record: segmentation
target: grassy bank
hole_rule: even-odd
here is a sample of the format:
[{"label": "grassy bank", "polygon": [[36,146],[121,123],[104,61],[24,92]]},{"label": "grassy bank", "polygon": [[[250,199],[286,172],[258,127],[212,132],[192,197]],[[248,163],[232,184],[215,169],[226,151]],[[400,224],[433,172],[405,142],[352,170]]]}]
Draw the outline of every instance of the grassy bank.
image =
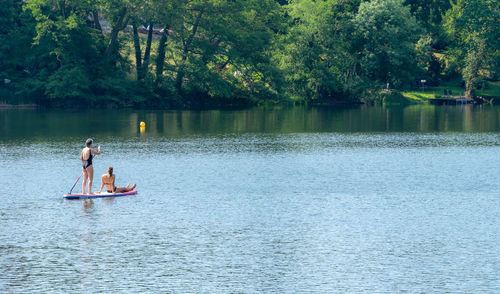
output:
[{"label": "grassy bank", "polygon": [[[425,87],[425,89],[402,91],[401,94],[407,99],[414,102],[419,103],[424,103],[429,102],[430,99],[434,99],[439,98],[445,94],[445,90],[451,91],[451,95],[458,96],[463,95],[464,91],[465,90],[455,83],[450,83],[448,84],[444,84],[440,86],[434,87]],[[476,91],[476,96],[483,96],[493,98],[500,99],[500,81],[496,81],[494,82],[487,82],[486,88]]]}]

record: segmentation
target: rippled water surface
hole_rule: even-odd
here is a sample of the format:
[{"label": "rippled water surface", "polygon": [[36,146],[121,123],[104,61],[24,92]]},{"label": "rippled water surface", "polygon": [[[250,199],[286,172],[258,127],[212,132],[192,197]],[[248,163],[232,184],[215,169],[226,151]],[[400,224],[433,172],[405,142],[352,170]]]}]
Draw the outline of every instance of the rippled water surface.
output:
[{"label": "rippled water surface", "polygon": [[[499,293],[500,131],[499,108],[437,108],[416,107],[391,109],[291,109],[189,112],[83,112],[0,111],[0,293],[40,292],[83,293],[148,292],[202,293],[255,292],[319,293],[344,292],[387,293]],[[136,182],[140,193],[136,196],[88,201],[69,201],[61,199],[79,175],[79,152],[86,137],[93,137],[104,153],[95,159],[96,181],[109,165],[113,165],[119,183]],[[142,119],[148,124],[143,132],[137,126]]]}]

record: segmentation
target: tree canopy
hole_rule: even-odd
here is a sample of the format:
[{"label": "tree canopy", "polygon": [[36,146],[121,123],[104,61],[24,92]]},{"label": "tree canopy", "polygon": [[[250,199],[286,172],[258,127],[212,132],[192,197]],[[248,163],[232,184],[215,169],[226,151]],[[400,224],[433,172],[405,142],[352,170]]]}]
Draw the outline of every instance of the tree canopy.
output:
[{"label": "tree canopy", "polygon": [[500,2],[493,0],[476,0],[472,1],[458,0],[453,5],[451,9],[446,13],[444,26],[452,41],[452,46],[450,46],[450,55],[458,65],[466,86],[466,93],[471,96],[482,79],[487,78],[496,78],[499,72],[500,58]]},{"label": "tree canopy", "polygon": [[421,79],[428,79],[435,83],[448,79],[463,79],[468,96],[487,79],[498,79],[499,65],[500,2],[492,0],[370,0],[281,0],[71,0],[6,0],[0,7],[0,102],[27,101],[50,106],[75,107],[124,106],[153,107],[191,107],[209,105],[233,105],[265,100],[296,99],[306,100],[357,101],[370,93],[387,85],[400,89],[411,87]]}]

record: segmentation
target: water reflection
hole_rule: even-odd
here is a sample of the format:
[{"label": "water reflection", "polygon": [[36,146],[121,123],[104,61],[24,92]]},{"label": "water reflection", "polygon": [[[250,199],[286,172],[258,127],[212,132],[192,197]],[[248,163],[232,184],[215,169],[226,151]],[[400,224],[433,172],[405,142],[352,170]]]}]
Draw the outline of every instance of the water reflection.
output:
[{"label": "water reflection", "polygon": [[103,202],[108,205],[113,205],[114,201],[115,198],[113,197],[109,197],[111,198],[105,198],[104,197]]},{"label": "water reflection", "polygon": [[85,215],[88,216],[93,212],[94,204],[93,200],[91,199],[85,199],[82,201],[83,205],[83,210]]},{"label": "water reflection", "polygon": [[[235,111],[220,110],[198,111],[139,111],[121,110],[114,113],[98,111],[76,112],[19,110],[0,110],[0,139],[4,140],[28,138],[32,139],[51,138],[58,141],[63,137],[73,136],[82,137],[125,137],[136,136],[144,139],[153,137],[177,137],[189,135],[240,133],[292,133],[315,132],[500,132],[500,106],[448,106],[416,105],[407,107],[359,107],[351,108],[291,107],[266,109],[258,108]],[[140,121],[146,121],[146,128],[139,128]]]}]

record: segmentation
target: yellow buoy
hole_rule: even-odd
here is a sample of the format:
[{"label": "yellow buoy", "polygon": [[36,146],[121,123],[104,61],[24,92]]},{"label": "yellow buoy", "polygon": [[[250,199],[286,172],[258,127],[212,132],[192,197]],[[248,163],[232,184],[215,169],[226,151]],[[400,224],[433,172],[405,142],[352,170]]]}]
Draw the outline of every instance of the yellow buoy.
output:
[{"label": "yellow buoy", "polygon": [[141,121],[139,125],[140,125],[141,128],[145,128],[146,127],[146,123],[143,121]]}]

